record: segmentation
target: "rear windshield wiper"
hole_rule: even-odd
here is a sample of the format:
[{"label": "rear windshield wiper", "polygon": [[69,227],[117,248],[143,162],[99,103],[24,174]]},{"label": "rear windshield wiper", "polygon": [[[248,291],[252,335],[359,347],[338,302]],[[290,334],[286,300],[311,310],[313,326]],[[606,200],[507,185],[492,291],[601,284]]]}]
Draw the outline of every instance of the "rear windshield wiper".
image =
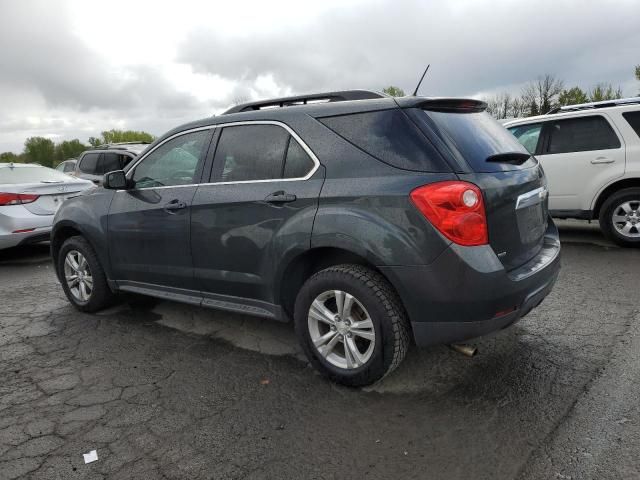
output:
[{"label": "rear windshield wiper", "polygon": [[521,165],[527,161],[532,155],[520,152],[506,152],[489,156],[486,160],[487,162],[496,163],[506,163],[514,165]]}]

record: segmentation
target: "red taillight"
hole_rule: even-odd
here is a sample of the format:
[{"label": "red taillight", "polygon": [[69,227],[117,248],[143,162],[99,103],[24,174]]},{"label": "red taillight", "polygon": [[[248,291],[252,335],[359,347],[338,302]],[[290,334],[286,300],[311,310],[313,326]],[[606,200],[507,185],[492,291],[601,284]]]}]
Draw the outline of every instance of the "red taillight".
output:
[{"label": "red taillight", "polygon": [[482,194],[479,188],[473,184],[461,181],[445,181],[419,187],[412,191],[410,195],[411,199],[416,206],[434,226],[445,236],[452,241],[460,245],[467,246],[483,245],[488,243],[487,223]]},{"label": "red taillight", "polygon": [[31,203],[38,199],[40,195],[30,194],[4,193],[0,193],[0,206],[13,205],[26,204]]}]

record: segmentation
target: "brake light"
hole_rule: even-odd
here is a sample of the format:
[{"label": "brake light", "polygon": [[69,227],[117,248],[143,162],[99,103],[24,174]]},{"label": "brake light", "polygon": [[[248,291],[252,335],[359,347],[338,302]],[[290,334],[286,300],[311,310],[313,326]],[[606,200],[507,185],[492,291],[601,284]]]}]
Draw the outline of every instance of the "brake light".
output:
[{"label": "brake light", "polygon": [[39,195],[31,194],[2,193],[0,191],[0,206],[13,205],[26,204],[34,202],[35,200],[39,198]]},{"label": "brake light", "polygon": [[429,221],[446,237],[457,244],[465,246],[474,246],[488,244],[488,229],[482,194],[479,188],[473,184],[461,181],[444,181],[422,186],[413,190],[410,195],[412,202]]}]

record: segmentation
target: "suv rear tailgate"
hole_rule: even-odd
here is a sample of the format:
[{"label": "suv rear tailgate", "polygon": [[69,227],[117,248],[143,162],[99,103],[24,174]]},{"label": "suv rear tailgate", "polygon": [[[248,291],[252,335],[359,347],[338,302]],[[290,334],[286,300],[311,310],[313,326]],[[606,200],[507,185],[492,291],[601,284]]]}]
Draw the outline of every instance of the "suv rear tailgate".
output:
[{"label": "suv rear tailgate", "polygon": [[433,139],[444,156],[449,159],[460,179],[477,185],[482,191],[487,219],[489,243],[506,269],[511,270],[524,264],[536,255],[542,247],[548,220],[548,205],[546,180],[542,169],[537,162],[512,135],[485,112],[483,103],[475,101],[448,101],[443,108],[443,102],[428,102],[420,109],[407,109],[408,113],[425,133]]}]

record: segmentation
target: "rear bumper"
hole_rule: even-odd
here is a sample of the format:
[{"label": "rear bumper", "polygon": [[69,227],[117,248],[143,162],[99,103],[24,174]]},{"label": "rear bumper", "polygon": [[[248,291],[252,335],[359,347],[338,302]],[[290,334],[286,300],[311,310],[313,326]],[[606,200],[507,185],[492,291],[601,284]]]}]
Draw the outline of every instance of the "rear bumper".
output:
[{"label": "rear bumper", "polygon": [[428,266],[409,266],[379,267],[395,286],[410,317],[416,344],[420,346],[457,342],[484,335],[511,325],[524,316],[541,303],[554,286],[560,267],[560,244],[556,227],[550,219],[543,247],[537,255],[526,264],[512,271],[506,271],[490,246],[474,247],[461,247],[453,244]]},{"label": "rear bumper", "polygon": [[36,243],[50,240],[51,228],[50,226],[48,227],[35,228],[33,231],[21,233],[14,233],[0,234],[0,250],[26,244]]},{"label": "rear bumper", "polygon": [[[54,215],[35,215],[27,210],[23,205],[15,205],[13,206],[0,206],[0,249],[8,248],[27,243],[35,243],[41,241],[48,240],[51,231]],[[21,230],[32,230],[19,233],[12,233]]]}]

